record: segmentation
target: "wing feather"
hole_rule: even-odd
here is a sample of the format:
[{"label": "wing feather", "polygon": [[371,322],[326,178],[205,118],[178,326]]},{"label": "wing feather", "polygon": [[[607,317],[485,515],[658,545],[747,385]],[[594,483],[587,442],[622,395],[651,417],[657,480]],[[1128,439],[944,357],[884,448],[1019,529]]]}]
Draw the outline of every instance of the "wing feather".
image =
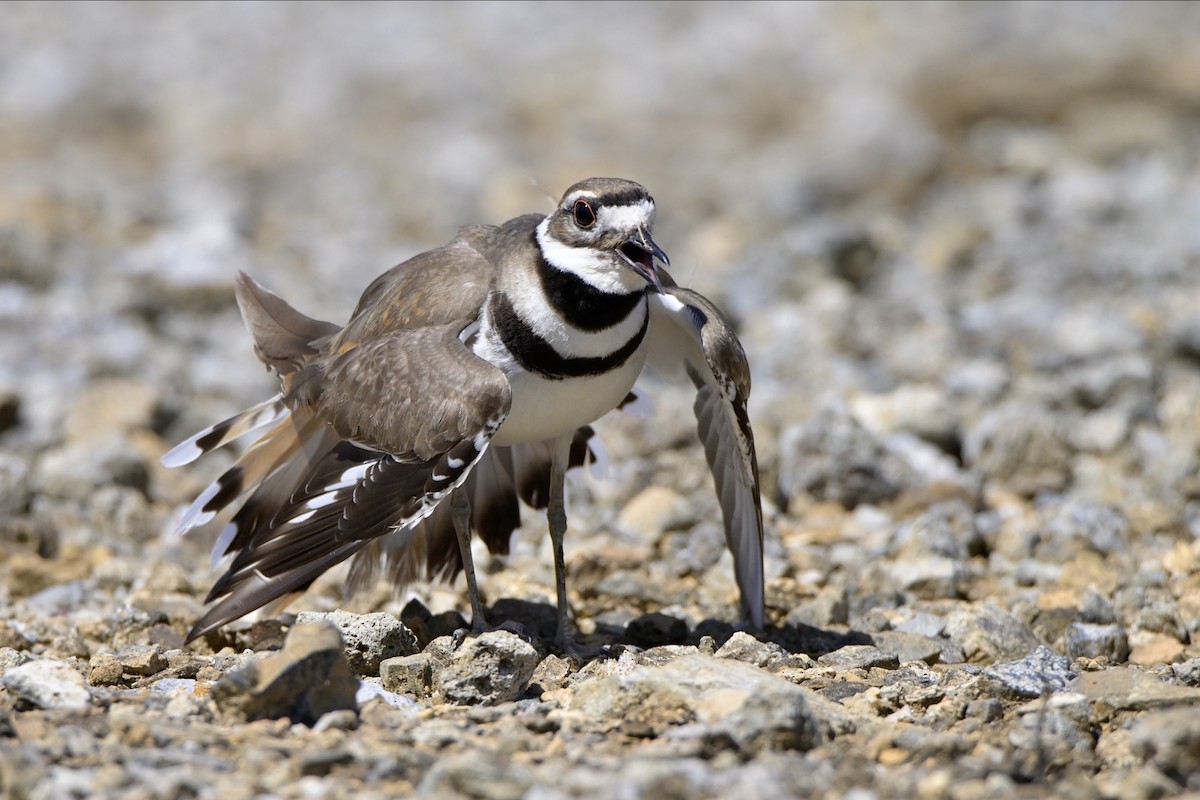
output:
[{"label": "wing feather", "polygon": [[664,281],[667,287],[663,294],[651,295],[651,322],[647,363],[656,370],[669,374],[682,368],[697,389],[694,407],[698,432],[711,471],[722,512],[727,544],[734,558],[735,573],[741,594],[742,612],[756,628],[764,624],[763,526],[759,477],[753,434],[747,412],[751,376],[745,355],[728,321],[711,302],[699,294]]}]

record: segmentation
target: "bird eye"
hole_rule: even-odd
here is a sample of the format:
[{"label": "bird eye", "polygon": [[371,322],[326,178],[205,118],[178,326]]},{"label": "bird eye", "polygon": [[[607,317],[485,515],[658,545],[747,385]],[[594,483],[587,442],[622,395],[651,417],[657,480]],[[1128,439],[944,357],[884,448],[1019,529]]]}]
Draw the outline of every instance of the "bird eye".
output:
[{"label": "bird eye", "polygon": [[585,229],[590,227],[595,223],[596,219],[595,213],[589,204],[583,200],[577,200],[573,206],[572,210],[575,223],[580,227]]}]

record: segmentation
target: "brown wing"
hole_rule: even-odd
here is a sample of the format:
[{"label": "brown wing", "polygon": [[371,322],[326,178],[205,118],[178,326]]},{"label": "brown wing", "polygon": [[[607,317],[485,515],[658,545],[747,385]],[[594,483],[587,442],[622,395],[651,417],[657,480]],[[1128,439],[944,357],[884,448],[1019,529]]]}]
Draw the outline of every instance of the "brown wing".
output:
[{"label": "brown wing", "polygon": [[651,321],[647,364],[657,370],[669,373],[682,367],[697,389],[694,412],[722,510],[727,543],[733,555],[743,614],[758,628],[764,623],[763,527],[758,469],[753,435],[747,413],[747,402],[750,390],[750,374],[745,354],[729,323],[710,301],[692,290],[679,288],[667,277],[664,294],[650,295]]}]

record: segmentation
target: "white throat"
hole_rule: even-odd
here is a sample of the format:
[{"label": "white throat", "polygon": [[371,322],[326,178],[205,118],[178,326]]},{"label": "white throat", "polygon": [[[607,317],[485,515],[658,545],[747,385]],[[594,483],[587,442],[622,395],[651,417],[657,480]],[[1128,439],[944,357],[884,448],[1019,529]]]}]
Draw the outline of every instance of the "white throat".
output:
[{"label": "white throat", "polygon": [[575,275],[597,290],[615,294],[627,294],[644,289],[647,281],[610,253],[593,248],[568,246],[558,241],[549,233],[549,217],[537,226],[536,237],[543,256],[552,267]]}]

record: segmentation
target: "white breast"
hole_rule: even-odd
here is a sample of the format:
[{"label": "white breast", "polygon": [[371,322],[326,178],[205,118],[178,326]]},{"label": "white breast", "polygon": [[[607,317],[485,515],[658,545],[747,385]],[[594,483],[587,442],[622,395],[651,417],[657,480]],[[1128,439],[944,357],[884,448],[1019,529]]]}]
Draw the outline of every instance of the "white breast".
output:
[{"label": "white breast", "polygon": [[545,440],[569,434],[579,427],[590,423],[617,407],[633,387],[644,366],[646,348],[644,343],[622,366],[602,375],[552,380],[518,369],[508,375],[513,394],[510,413],[493,438],[493,444],[504,445]]}]

